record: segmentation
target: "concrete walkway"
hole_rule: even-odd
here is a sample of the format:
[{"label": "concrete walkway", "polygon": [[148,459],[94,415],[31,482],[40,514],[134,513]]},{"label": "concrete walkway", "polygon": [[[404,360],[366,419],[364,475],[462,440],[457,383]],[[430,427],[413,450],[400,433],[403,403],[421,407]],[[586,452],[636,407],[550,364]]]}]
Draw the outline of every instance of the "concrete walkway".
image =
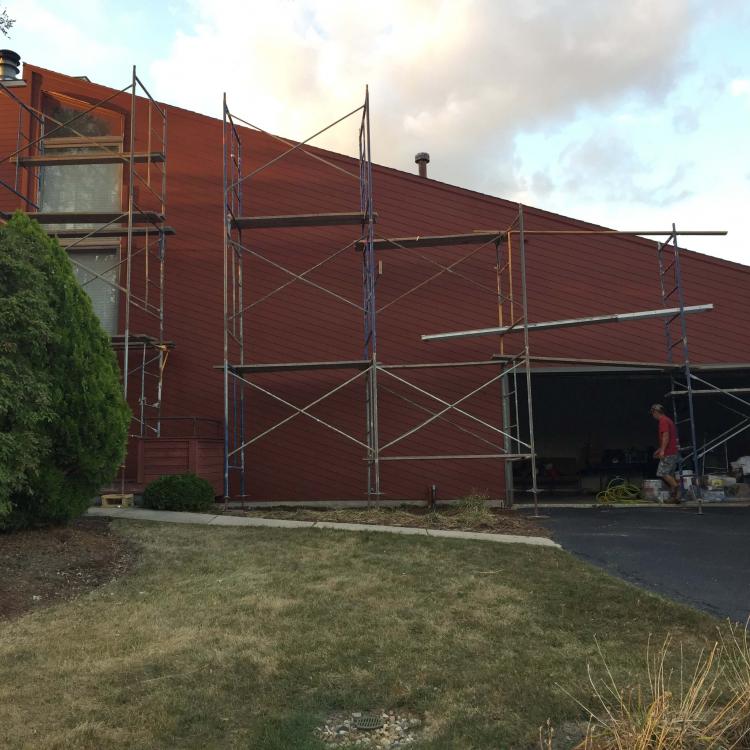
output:
[{"label": "concrete walkway", "polygon": [[135,508],[107,508],[93,507],[88,510],[88,516],[192,524],[218,526],[247,526],[254,527],[330,529],[350,531],[365,531],[455,539],[476,540],[504,543],[560,548],[560,545],[548,538],[515,535],[471,532],[382,525],[302,521],[235,516],[163,511]]}]

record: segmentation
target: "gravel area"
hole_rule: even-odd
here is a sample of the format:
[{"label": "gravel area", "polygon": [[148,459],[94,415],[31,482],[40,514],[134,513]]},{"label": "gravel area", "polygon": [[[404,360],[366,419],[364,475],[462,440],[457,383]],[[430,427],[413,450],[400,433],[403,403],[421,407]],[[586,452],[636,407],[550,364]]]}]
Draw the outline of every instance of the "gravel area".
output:
[{"label": "gravel area", "polygon": [[[332,747],[345,748],[366,747],[384,750],[408,747],[415,742],[423,724],[422,718],[405,711],[393,711],[379,710],[374,712],[335,713],[329,716],[324,724],[316,729],[317,736]],[[374,728],[360,728],[375,724]]]}]

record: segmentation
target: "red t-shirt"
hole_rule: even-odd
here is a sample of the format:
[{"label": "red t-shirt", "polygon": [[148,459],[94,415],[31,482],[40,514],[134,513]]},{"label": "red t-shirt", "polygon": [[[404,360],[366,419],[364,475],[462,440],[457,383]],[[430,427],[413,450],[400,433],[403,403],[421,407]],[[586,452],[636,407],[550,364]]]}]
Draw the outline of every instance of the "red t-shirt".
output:
[{"label": "red t-shirt", "polygon": [[661,446],[662,434],[666,432],[668,435],[668,441],[664,452],[665,456],[675,455],[678,453],[677,442],[677,434],[675,424],[670,418],[665,415],[661,415],[658,420],[658,446]]}]

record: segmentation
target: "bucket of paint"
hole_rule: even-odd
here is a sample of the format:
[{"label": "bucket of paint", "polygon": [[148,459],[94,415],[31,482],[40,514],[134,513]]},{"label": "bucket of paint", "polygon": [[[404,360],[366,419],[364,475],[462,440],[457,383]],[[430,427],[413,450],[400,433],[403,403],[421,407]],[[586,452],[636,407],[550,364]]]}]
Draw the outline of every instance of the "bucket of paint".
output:
[{"label": "bucket of paint", "polygon": [[644,480],[642,484],[642,494],[644,499],[659,502],[659,493],[662,489],[663,485],[661,480]]},{"label": "bucket of paint", "polygon": [[691,470],[683,470],[681,473],[681,482],[683,490],[688,491],[694,486],[694,472]]}]

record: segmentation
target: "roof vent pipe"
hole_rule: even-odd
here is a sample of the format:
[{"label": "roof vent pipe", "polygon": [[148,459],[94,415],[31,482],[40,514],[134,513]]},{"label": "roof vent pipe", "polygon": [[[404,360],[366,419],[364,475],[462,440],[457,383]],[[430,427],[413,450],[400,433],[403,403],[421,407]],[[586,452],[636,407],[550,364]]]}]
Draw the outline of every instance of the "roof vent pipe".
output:
[{"label": "roof vent pipe", "polygon": [[425,152],[420,152],[415,155],[415,163],[417,163],[419,168],[419,176],[423,178],[427,178],[427,165],[430,161],[429,153]]},{"label": "roof vent pipe", "polygon": [[0,80],[16,80],[20,70],[20,55],[10,50],[4,49],[0,51]]}]

